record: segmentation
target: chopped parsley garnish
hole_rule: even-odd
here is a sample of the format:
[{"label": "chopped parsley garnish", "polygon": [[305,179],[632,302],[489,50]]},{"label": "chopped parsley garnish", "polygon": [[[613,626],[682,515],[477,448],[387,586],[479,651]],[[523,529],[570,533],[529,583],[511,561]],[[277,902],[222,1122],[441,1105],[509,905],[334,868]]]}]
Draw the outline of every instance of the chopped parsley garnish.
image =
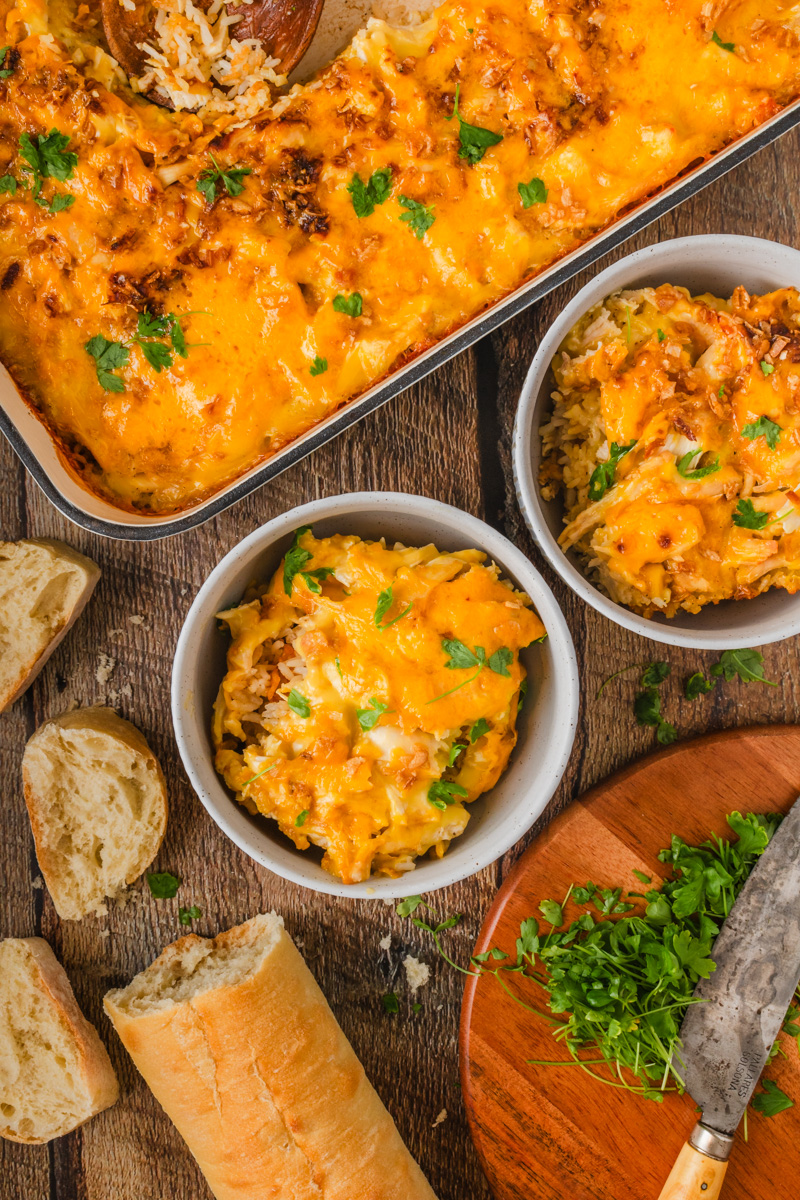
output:
[{"label": "chopped parsley garnish", "polygon": [[291,710],[299,717],[306,719],[310,716],[311,708],[309,701],[297,689],[292,688],[287,698],[287,702]]},{"label": "chopped parsley garnish", "polygon": [[526,677],[521,683],[519,691],[518,712],[522,709],[528,689],[528,681]]},{"label": "chopped parsley garnish", "polygon": [[450,748],[447,760],[447,766],[451,767],[455,765],[456,761],[464,749],[466,748],[463,742],[455,741]]},{"label": "chopped parsley garnish", "polygon": [[763,1091],[754,1096],[751,1107],[757,1112],[766,1117],[772,1117],[794,1106],[794,1102],[774,1081],[767,1079],[762,1080]]},{"label": "chopped parsley garnish", "polygon": [[435,807],[442,810],[453,804],[460,798],[466,797],[468,793],[466,788],[457,783],[439,779],[430,785],[427,795],[428,801]]},{"label": "chopped parsley garnish", "polygon": [[375,626],[382,631],[388,628],[406,616],[411,610],[413,606],[413,602],[408,604],[406,608],[396,616],[389,621],[384,622],[384,618],[393,604],[393,586],[389,586],[379,594],[376,609],[373,618]]},{"label": "chopped parsley garnish", "polygon": [[660,744],[667,745],[673,743],[677,737],[677,732],[674,726],[665,720],[661,714],[661,698],[655,687],[650,686],[637,695],[634,701],[634,713],[636,720],[639,725],[655,727],[657,740]]},{"label": "chopped parsley garnish", "polygon": [[491,728],[490,724],[485,718],[481,717],[471,726],[469,733],[470,743],[473,744],[482,736],[489,732]]},{"label": "chopped parsley garnish", "polygon": [[641,678],[641,685],[646,688],[651,687],[659,687],[668,677],[671,670],[670,664],[662,661],[656,661],[647,665],[643,671]]},{"label": "chopped parsley garnish", "polygon": [[321,583],[334,574],[333,568],[324,567],[315,569],[309,572],[301,571],[300,573],[309,590],[314,594],[321,594]]},{"label": "chopped parsley garnish", "polygon": [[738,677],[742,682],[758,682],[765,683],[772,687],[778,684],[765,678],[763,664],[763,656],[750,647],[741,649],[724,651],[718,663],[713,666],[710,671],[711,675],[717,677],[723,676],[728,683]]},{"label": "chopped parsley garnish", "polygon": [[762,372],[765,376],[771,375],[774,371],[774,365],[768,363],[762,360],[760,364]]},{"label": "chopped parsley garnish", "polygon": [[529,183],[519,182],[517,188],[524,209],[528,209],[536,204],[542,204],[546,202],[548,195],[548,190],[543,181],[537,177],[533,177]]},{"label": "chopped parsley garnish", "polygon": [[664,342],[666,335],[662,329],[658,327],[657,332],[657,339],[659,343]]},{"label": "chopped parsley garnish", "polygon": [[636,439],[625,445],[620,445],[615,442],[611,442],[608,461],[599,464],[593,471],[590,479],[588,495],[590,500],[594,502],[602,498],[607,490],[615,483],[616,467],[620,460],[633,449],[636,444]]},{"label": "chopped parsley garnish", "polygon": [[[188,357],[189,348],[179,322],[180,316],[197,315],[169,313],[165,315],[156,315],[146,311],[138,314],[136,334],[127,343],[110,342],[99,334],[85,344],[85,349],[95,359],[98,379],[104,390],[121,393],[125,390],[124,383],[120,377],[112,374],[113,369],[127,365],[129,358],[129,346],[138,345],[147,361],[158,373],[173,366],[173,351],[184,358]],[[168,337],[170,342],[169,346],[158,340]]]},{"label": "chopped parsley garnish", "polygon": [[0,79],[7,79],[13,72],[13,66],[11,66],[11,47],[7,45],[0,48]]},{"label": "chopped parsley garnish", "polygon": [[707,694],[713,690],[716,683],[715,679],[706,679],[702,672],[698,671],[690,675],[686,681],[685,688],[685,695],[688,700],[694,700],[702,695]]},{"label": "chopped parsley garnish", "polygon": [[113,374],[114,369],[125,366],[128,362],[129,356],[129,350],[126,345],[108,340],[101,335],[97,335],[84,344],[87,352],[95,361],[98,381],[103,389],[108,392],[124,393],[125,388],[124,381],[117,375]]},{"label": "chopped parsley garnish", "polygon": [[13,196],[16,194],[17,188],[17,182],[15,177],[11,174],[0,176],[0,193],[8,193]]},{"label": "chopped parsley garnish", "polygon": [[332,303],[334,311],[344,314],[353,318],[361,317],[363,306],[362,296],[356,291],[349,296],[340,293],[335,296]]},{"label": "chopped parsley garnish", "polygon": [[692,468],[691,463],[704,453],[701,447],[690,451],[683,455],[676,463],[676,469],[683,478],[690,480],[699,480],[718,471],[720,467],[719,455],[715,456],[714,461],[702,467]]},{"label": "chopped parsley garnish", "polygon": [[725,387],[724,383],[720,385],[718,390],[717,395],[719,399],[723,399],[725,395]]},{"label": "chopped parsley garnish", "polygon": [[418,240],[422,239],[427,230],[434,224],[435,218],[433,206],[428,206],[405,195],[400,195],[398,204],[409,210],[400,216],[400,221],[407,224]]},{"label": "chopped parsley garnish", "polygon": [[199,919],[202,915],[201,909],[195,905],[188,907],[179,906],[179,921],[181,925],[189,926],[193,920]]},{"label": "chopped parsley garnish", "polygon": [[354,174],[347,188],[352,200],[353,208],[358,218],[363,218],[372,215],[376,206],[383,204],[390,194],[392,173],[389,167],[374,171],[367,183],[363,181],[358,173]]},{"label": "chopped parsley garnish", "polygon": [[387,994],[382,997],[382,1004],[385,1012],[392,1015],[400,1013],[399,999],[396,994],[392,992]]},{"label": "chopped parsley garnish", "polygon": [[252,173],[252,169],[248,167],[231,168],[227,170],[222,169],[212,154],[208,154],[214,166],[206,168],[197,179],[196,188],[204,197],[209,205],[213,204],[217,197],[217,186],[224,187],[228,195],[232,197],[238,196],[244,190],[243,178]]},{"label": "chopped parsley garnish", "polygon": [[762,530],[770,521],[769,512],[756,510],[753,502],[748,499],[740,499],[736,510],[732,516],[732,523],[739,527],[754,530]]},{"label": "chopped parsley garnish", "polygon": [[446,697],[474,680],[485,666],[500,676],[511,677],[507,668],[514,661],[514,653],[507,647],[501,647],[487,659],[485,648],[476,645],[472,650],[464,643],[456,639],[443,639],[442,648],[449,657],[445,665],[449,670],[465,670],[477,668],[470,677],[446,692],[425,703],[430,704]]},{"label": "chopped parsley garnish", "polygon": [[157,899],[169,899],[174,898],[181,883],[181,878],[168,872],[148,873],[147,880],[150,891],[153,897]]},{"label": "chopped parsley garnish", "polygon": [[294,823],[296,828],[301,828],[305,823],[311,811],[307,809],[300,812],[296,818]]},{"label": "chopped parsley garnish", "polygon": [[487,150],[503,140],[503,135],[468,123],[459,114],[459,98],[460,84],[456,85],[453,113],[445,119],[449,121],[455,116],[459,123],[459,138],[460,142],[459,157],[466,159],[470,165],[474,165],[482,159]]},{"label": "chopped parsley garnish", "polygon": [[735,53],[735,43],[726,43],[721,40],[716,30],[714,30],[711,39],[712,43],[730,53]]},{"label": "chopped parsley garnish", "polygon": [[779,443],[782,430],[780,426],[765,416],[761,416],[757,421],[746,424],[742,430],[742,435],[751,441],[763,436],[771,450],[775,450]]},{"label": "chopped parsley garnish", "polygon": [[543,917],[548,923],[557,928],[564,922],[563,907],[552,899],[545,899],[538,906],[540,912]]},{"label": "chopped parsley garnish", "polygon": [[[52,178],[62,182],[71,178],[78,160],[77,153],[67,150],[70,138],[53,128],[48,135],[31,135],[24,133],[20,135],[19,148],[21,155],[28,165],[22,169],[31,176],[30,188],[34,202],[52,214],[69,209],[76,198],[66,193],[55,193],[50,201],[40,195],[44,178]],[[22,182],[23,187],[29,186]]]},{"label": "chopped parsley garnish", "polygon": [[369,708],[357,709],[356,714],[357,720],[362,730],[367,731],[373,729],[382,715],[388,711],[388,706],[378,700],[374,696],[369,699]]},{"label": "chopped parsley garnish", "polygon": [[506,677],[511,677],[507,667],[513,663],[514,656],[512,651],[507,647],[501,647],[488,658],[488,667],[496,674]]},{"label": "chopped parsley garnish", "polygon": [[302,526],[295,531],[293,541],[284,558],[283,579],[285,595],[291,596],[294,578],[311,559],[313,554],[299,545],[299,538],[312,530],[310,526]]},{"label": "chopped parsley garnish", "polygon": [[309,369],[309,373],[314,377],[318,376],[328,370],[328,359],[317,355]]}]

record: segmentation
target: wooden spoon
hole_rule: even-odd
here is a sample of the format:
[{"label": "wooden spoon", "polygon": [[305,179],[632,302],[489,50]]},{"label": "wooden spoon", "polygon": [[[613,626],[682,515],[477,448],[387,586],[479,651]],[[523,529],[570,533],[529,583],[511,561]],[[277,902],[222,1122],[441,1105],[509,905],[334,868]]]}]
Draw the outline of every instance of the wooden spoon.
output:
[{"label": "wooden spoon", "polygon": [[[304,55],[316,31],[324,0],[255,0],[250,4],[226,4],[228,15],[242,15],[242,20],[232,27],[233,36],[238,40],[258,38],[269,56],[278,59],[277,73],[288,74]],[[139,46],[144,42],[155,45],[155,26],[156,6],[149,0],[136,0],[135,9],[124,8],[119,0],[101,0],[102,18],[107,41],[111,52],[128,76],[142,76],[147,69],[146,54]],[[166,96],[154,88],[148,94],[149,98],[166,107],[174,107]],[[198,8],[207,9],[210,0],[194,0]]]}]

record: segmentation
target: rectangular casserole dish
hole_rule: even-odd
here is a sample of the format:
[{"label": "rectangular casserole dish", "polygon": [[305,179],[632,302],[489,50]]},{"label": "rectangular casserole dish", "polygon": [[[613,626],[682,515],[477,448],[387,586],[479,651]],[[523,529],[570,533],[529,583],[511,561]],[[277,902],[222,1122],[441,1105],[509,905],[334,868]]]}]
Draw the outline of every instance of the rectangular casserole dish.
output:
[{"label": "rectangular casserole dish", "polygon": [[91,532],[122,540],[156,540],[197,527],[269,481],[459,353],[530,306],[646,226],[800,124],[800,99],[754,130],[665,187],[604,230],[373,387],[263,462],[191,509],[165,516],[147,516],[126,512],[91,492],[65,462],[45,425],[24,402],[4,367],[0,366],[0,429],[46,496],[64,516]]}]

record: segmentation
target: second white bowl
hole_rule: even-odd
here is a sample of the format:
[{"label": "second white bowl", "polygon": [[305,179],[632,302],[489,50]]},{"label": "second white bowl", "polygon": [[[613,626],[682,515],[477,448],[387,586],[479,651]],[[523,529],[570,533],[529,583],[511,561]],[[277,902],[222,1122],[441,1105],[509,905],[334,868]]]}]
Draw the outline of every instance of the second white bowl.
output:
[{"label": "second white bowl", "polygon": [[[579,685],[574,649],[566,622],[547,584],[520,550],[491,527],[460,510],[424,497],[403,494],[364,492],[313,501],[271,521],[247,537],[222,560],[200,590],[188,614],[178,642],[172,676],[172,714],[179,750],[193,787],[215,822],[245,853],[280,876],[320,892],[350,897],[397,898],[440,888],[466,878],[497,860],[521,838],[543,811],[563,775],[573,743],[578,715]],[[519,740],[509,765],[496,787],[470,806],[471,817],[465,832],[453,842],[442,860],[419,859],[416,869],[397,879],[377,878],[347,886],[323,870],[317,854],[298,851],[268,818],[251,816],[237,801],[214,769],[210,732],[213,703],[226,668],[227,636],[220,631],[214,614],[238,602],[250,582],[269,579],[287,550],[295,529],[310,524],[318,537],[347,532],[372,540],[382,537],[410,545],[434,543],[441,551],[479,548],[498,564],[502,574],[529,595],[548,632],[548,639],[521,652],[529,676],[529,692],[518,721]]]},{"label": "second white bowl", "polygon": [[610,599],[587,579],[574,552],[563,552],[557,541],[563,527],[563,505],[560,500],[544,501],[537,486],[542,447],[539,430],[549,415],[554,384],[550,364],[561,342],[579,318],[595,304],[617,290],[669,283],[687,288],[693,295],[708,292],[727,298],[740,283],[754,295],[788,286],[800,287],[800,251],[784,245],[760,239],[729,235],[705,235],[672,240],[649,246],[608,267],[579,292],[552,325],[537,351],[523,386],[513,434],[513,462],[515,482],[522,512],[535,540],[561,578],[590,605],[616,623],[655,642],[704,649],[723,649],[758,646],[785,639],[800,632],[800,597],[775,588],[756,599],[708,605],[697,614],[681,613],[672,618],[645,618]]}]

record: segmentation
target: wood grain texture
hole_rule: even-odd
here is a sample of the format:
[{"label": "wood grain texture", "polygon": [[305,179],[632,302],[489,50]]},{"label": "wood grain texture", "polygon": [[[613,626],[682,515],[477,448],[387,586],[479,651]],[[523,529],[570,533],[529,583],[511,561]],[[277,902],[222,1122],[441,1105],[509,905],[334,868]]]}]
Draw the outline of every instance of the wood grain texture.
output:
[{"label": "wood grain texture", "polygon": [[[588,278],[586,273],[232,509],[187,535],[149,544],[114,543],[73,528],[47,503],[5,443],[0,444],[0,536],[56,536],[95,558],[105,572],[89,607],[27,695],[0,718],[0,774],[3,804],[0,862],[0,936],[39,934],[48,939],[65,966],[80,1002],[107,1042],[124,1089],[119,1105],[68,1138],[44,1149],[0,1144],[0,1200],[208,1200],[208,1191],[182,1143],[131,1067],[100,1010],[103,990],[126,981],[180,933],[177,905],[196,903],[204,910],[196,930],[212,934],[272,906],[282,913],[368,1072],[442,1200],[488,1200],[490,1193],[469,1138],[458,1078],[457,1039],[462,977],[435,960],[427,936],[380,904],[322,897],[280,881],[248,859],[220,834],[192,792],[179,762],[169,719],[168,688],[173,651],[184,615],[208,572],[237,541],[270,518],[316,497],[367,488],[417,492],[461,507],[500,528],[528,554],[553,587],[576,641],[584,695],[578,739],[566,775],[539,829],[579,792],[653,745],[653,731],[637,729],[630,712],[635,676],[626,677],[594,703],[598,682],[622,666],[656,657],[670,660],[674,676],[663,688],[665,710],[683,736],[703,730],[759,722],[800,720],[798,653],[796,640],[766,650],[766,668],[780,688],[728,685],[692,705],[680,699],[682,677],[715,657],[642,642],[585,607],[558,582],[532,545],[513,498],[508,444],[519,389],[539,338],[557,312]],[[100,921],[61,923],[40,887],[18,774],[24,742],[38,724],[73,704],[110,703],[142,729],[165,767],[172,815],[157,866],[179,872],[185,881],[176,901],[157,902],[136,888],[131,903]],[[742,232],[800,244],[800,133],[795,131],[629,243],[612,257],[660,239],[698,232]],[[521,851],[523,842],[500,863],[437,897],[437,908],[465,913],[447,946],[464,963],[500,881]],[[406,1014],[408,998],[401,961],[408,952],[431,964],[432,980],[418,995],[425,1008],[417,1017],[384,1015],[380,995],[397,989]],[[107,680],[97,676],[101,653],[115,661]],[[389,932],[393,938],[388,954],[377,943]],[[443,1108],[449,1113],[442,1125],[432,1125]]]},{"label": "wood grain texture", "polygon": [[[526,1059],[560,1062],[567,1057],[544,1022],[503,993],[494,979],[469,979],[465,993],[461,1028],[462,1080],[473,1136],[498,1200],[637,1200],[656,1200],[697,1119],[694,1102],[673,1092],[659,1105],[597,1082],[575,1065],[526,1066]],[[570,885],[591,879],[600,886],[639,888],[633,869],[649,874],[656,886],[662,879],[658,853],[676,832],[694,844],[714,834],[731,834],[725,819],[730,811],[787,812],[800,793],[800,727],[782,725],[721,732],[678,744],[626,769],[591,790],[553,821],[512,870],[488,915],[479,938],[479,952],[497,946],[512,954],[522,919],[537,915],[541,899],[565,897]],[[791,1112],[771,1120],[749,1111],[749,1143],[737,1136],[724,1189],[725,1200],[796,1200],[800,1161],[797,1120]],[[795,1043],[784,1033],[780,1038],[786,1053],[769,1066],[769,1076],[800,1103],[800,1060]],[[685,1172],[661,1200],[700,1200],[700,1184],[706,1181],[709,1196],[718,1171],[698,1179],[696,1194]],[[510,985],[517,998],[538,1007],[543,993],[518,977]],[[564,915],[570,921],[584,911],[570,902]]]}]

